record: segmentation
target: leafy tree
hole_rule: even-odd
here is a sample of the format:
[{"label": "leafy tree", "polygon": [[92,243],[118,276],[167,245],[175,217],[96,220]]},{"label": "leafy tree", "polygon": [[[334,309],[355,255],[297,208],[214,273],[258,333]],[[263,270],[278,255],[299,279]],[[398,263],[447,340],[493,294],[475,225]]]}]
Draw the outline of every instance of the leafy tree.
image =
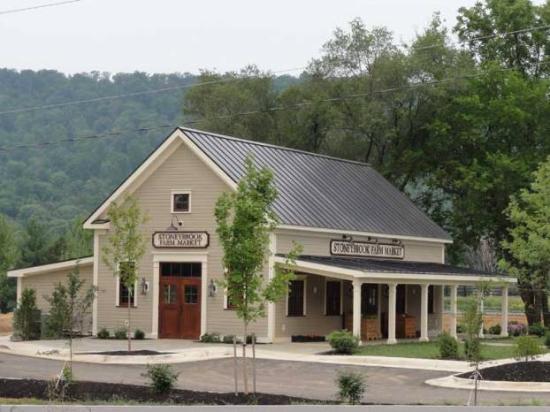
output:
[{"label": "leafy tree", "polygon": [[506,211],[506,217],[511,221],[510,240],[504,241],[503,246],[513,258],[503,262],[505,268],[518,277],[518,284],[523,296],[532,297],[524,300],[530,326],[544,319],[545,326],[550,326],[550,312],[548,308],[548,293],[550,282],[550,156],[546,161],[541,163],[534,175],[534,179],[529,188],[522,189],[517,195],[513,197]]},{"label": "leafy tree", "polygon": [[[266,280],[263,276],[269,245],[269,237],[276,225],[277,219],[271,207],[277,195],[273,182],[273,174],[267,169],[257,169],[249,157],[246,161],[246,174],[240,181],[235,192],[225,193],[218,199],[215,210],[217,233],[224,251],[223,262],[226,269],[226,277],[221,283],[226,290],[229,301],[233,304],[237,316],[243,321],[243,367],[244,391],[248,394],[248,379],[246,355],[246,343],[250,324],[260,318],[265,316],[267,303],[279,300],[288,292],[288,284],[295,274],[290,270],[277,267],[273,278]],[[296,245],[289,255],[289,264],[291,264],[299,249]]]},{"label": "leafy tree", "polygon": [[118,277],[120,281],[128,290],[127,334],[128,344],[128,351],[131,351],[132,330],[131,323],[131,317],[132,303],[134,300],[135,289],[135,284],[138,278],[138,269],[139,261],[145,252],[146,241],[144,236],[141,231],[141,225],[145,223],[147,219],[141,210],[135,198],[129,196],[119,205],[114,201],[108,209],[107,216],[110,222],[110,226],[109,233],[107,237],[107,245],[102,248],[103,258],[104,263],[113,271],[114,276]]},{"label": "leafy tree", "polygon": [[13,279],[8,279],[6,272],[16,263],[18,256],[18,252],[14,229],[4,216],[0,215],[0,313],[5,313],[14,309],[16,301],[16,284]]},{"label": "leafy tree", "polygon": [[50,305],[49,317],[47,322],[48,330],[58,336],[63,336],[67,338],[69,349],[69,368],[72,375],[73,343],[73,339],[76,332],[83,333],[83,323],[84,319],[89,313],[95,297],[96,290],[93,285],[84,289],[86,281],[80,277],[80,270],[77,262],[75,269],[69,272],[65,284],[59,283],[55,286],[51,296],[47,296],[46,299]]},{"label": "leafy tree", "polygon": [[51,241],[46,225],[35,219],[30,219],[24,228],[23,239],[21,246],[21,265],[25,267],[41,265],[47,263],[49,263],[52,256]]}]

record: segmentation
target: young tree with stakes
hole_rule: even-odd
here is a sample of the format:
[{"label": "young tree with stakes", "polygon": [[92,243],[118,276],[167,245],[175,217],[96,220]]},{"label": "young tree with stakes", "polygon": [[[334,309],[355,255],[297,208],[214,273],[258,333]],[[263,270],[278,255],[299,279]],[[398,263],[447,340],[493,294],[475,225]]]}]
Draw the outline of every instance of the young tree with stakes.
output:
[{"label": "young tree with stakes", "polygon": [[125,287],[128,292],[127,313],[127,329],[128,351],[131,352],[131,310],[132,304],[135,300],[135,285],[138,278],[138,271],[137,266],[139,261],[145,252],[146,241],[144,236],[141,231],[141,225],[148,220],[141,210],[135,198],[129,196],[120,205],[115,202],[108,209],[107,216],[110,221],[110,227],[107,245],[102,249],[104,262],[113,272],[114,276],[119,278],[121,284]]},{"label": "young tree with stakes", "polygon": [[45,298],[51,306],[50,315],[55,314],[56,319],[55,324],[57,336],[66,336],[69,344],[69,369],[72,376],[73,340],[76,329],[82,331],[83,318],[89,313],[95,297],[96,289],[93,285],[84,289],[86,281],[80,277],[78,261],[76,267],[68,274],[66,284],[58,283],[51,296]]},{"label": "young tree with stakes", "polygon": [[234,307],[236,314],[243,322],[243,341],[242,345],[244,394],[248,394],[248,385],[246,351],[247,338],[250,324],[260,318],[265,317],[267,304],[281,299],[288,291],[289,282],[295,277],[292,268],[295,257],[301,249],[297,244],[288,256],[286,268],[276,266],[273,278],[266,280],[262,275],[269,249],[270,235],[276,226],[277,219],[271,207],[277,196],[277,192],[273,184],[273,173],[266,168],[256,169],[252,158],[246,158],[246,173],[239,183],[236,191],[223,194],[217,201],[215,212],[217,231],[224,253],[223,261],[226,269],[226,277],[220,284],[227,292],[228,299]]}]

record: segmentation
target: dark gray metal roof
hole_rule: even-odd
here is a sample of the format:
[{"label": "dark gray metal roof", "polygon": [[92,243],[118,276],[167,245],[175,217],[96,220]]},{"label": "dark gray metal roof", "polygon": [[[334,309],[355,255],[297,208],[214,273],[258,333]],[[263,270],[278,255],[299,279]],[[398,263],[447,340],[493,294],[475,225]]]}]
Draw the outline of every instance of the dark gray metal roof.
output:
[{"label": "dark gray metal roof", "polygon": [[[417,274],[438,275],[446,275],[451,276],[456,275],[465,276],[486,277],[505,276],[502,274],[492,273],[466,268],[437,263],[395,260],[384,260],[365,258],[342,257],[301,255],[296,259],[303,261],[335,267],[339,268],[352,269],[370,272],[399,273]],[[281,254],[277,256],[286,256]]]},{"label": "dark gray metal roof", "polygon": [[195,144],[236,183],[244,176],[245,160],[251,154],[259,167],[267,167],[273,171],[278,194],[274,209],[282,224],[310,227],[365,232],[378,234],[411,236],[450,240],[450,236],[423,212],[408,198],[371,167],[367,164],[330,157],[282,147],[184,128],[180,128]]}]

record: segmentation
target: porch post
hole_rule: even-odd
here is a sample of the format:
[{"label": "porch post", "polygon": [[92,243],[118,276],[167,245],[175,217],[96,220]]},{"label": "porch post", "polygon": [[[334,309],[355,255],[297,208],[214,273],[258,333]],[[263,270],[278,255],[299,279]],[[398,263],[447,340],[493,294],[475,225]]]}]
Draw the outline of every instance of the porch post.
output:
[{"label": "porch post", "polygon": [[428,298],[429,284],[421,284],[421,335],[419,340],[425,342],[429,341],[428,332]]},{"label": "porch post", "polygon": [[451,285],[450,288],[450,335],[455,338],[457,338],[457,305],[458,285]]},{"label": "porch post", "polygon": [[502,305],[501,310],[501,331],[500,336],[504,337],[508,337],[508,299],[509,301],[508,295],[508,291],[509,287],[507,285],[502,287],[501,295],[501,301]]},{"label": "porch post", "polygon": [[389,283],[388,286],[389,291],[388,298],[388,335],[387,344],[393,344],[397,343],[396,338],[396,292],[397,284],[393,283]]},{"label": "porch post", "polygon": [[362,282],[358,279],[353,279],[353,308],[352,331],[353,335],[358,337],[361,341],[361,303],[362,295],[361,291],[362,287]]}]

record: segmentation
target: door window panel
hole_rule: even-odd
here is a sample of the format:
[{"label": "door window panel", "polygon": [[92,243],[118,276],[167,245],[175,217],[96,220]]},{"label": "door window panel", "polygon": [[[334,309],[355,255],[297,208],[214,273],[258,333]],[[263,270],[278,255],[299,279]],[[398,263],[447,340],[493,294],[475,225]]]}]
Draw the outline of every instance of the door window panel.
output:
[{"label": "door window panel", "polygon": [[164,299],[164,304],[175,304],[176,302],[176,287],[173,285],[169,284],[165,284],[163,293]]},{"label": "door window panel", "polygon": [[188,285],[184,286],[184,302],[187,304],[194,304],[198,303],[198,287],[194,285]]}]

